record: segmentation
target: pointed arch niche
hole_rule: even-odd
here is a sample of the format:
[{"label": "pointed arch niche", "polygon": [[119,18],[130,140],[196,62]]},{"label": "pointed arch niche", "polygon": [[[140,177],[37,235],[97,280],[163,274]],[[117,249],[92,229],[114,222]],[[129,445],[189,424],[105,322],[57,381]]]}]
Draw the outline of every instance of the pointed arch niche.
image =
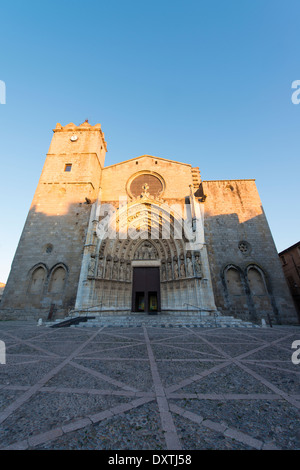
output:
[{"label": "pointed arch niche", "polygon": [[53,267],[50,274],[49,286],[48,290],[50,294],[58,294],[62,292],[63,292],[65,286],[67,275],[67,269],[65,265],[61,264],[60,264]]},{"label": "pointed arch niche", "polygon": [[229,303],[228,307],[237,313],[247,308],[247,297],[243,278],[243,274],[239,267],[232,265],[228,265],[224,271],[224,276],[225,284],[227,292],[228,303]]},{"label": "pointed arch niche", "polygon": [[254,306],[256,313],[258,318],[261,318],[269,314],[273,314],[273,309],[267,285],[266,280],[265,274],[259,266],[253,264],[248,266],[246,271],[248,286],[249,284],[250,293]]},{"label": "pointed arch niche", "polygon": [[48,272],[48,270],[46,266],[42,264],[39,264],[33,268],[31,272],[29,284],[28,293],[33,294],[39,295],[43,293],[43,291]]}]

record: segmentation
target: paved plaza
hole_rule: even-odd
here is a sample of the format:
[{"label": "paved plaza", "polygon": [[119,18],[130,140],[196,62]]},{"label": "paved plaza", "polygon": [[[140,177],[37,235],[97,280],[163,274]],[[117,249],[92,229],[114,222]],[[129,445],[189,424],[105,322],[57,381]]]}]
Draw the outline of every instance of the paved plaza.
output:
[{"label": "paved plaza", "polygon": [[28,322],[0,322],[0,340],[5,342],[6,364],[0,364],[0,449],[141,450],[201,450],[300,449],[300,366],[292,363],[292,343],[300,338],[300,327],[246,328],[153,328],[145,326],[137,328],[63,328],[55,329]]}]

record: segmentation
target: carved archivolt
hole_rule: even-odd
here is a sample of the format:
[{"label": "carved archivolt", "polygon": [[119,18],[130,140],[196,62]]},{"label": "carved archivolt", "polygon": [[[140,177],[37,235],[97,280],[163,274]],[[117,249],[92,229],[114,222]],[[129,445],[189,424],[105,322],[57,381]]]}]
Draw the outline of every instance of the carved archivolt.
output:
[{"label": "carved archivolt", "polygon": [[134,259],[141,260],[154,260],[159,258],[158,252],[155,246],[149,241],[142,241],[138,246],[135,251],[134,255]]},{"label": "carved archivolt", "polygon": [[186,251],[185,239],[182,233],[183,229],[183,224],[179,214],[174,211],[170,211],[169,207],[160,200],[150,201],[148,195],[144,196],[125,207],[120,207],[109,221],[106,221],[102,229],[103,237],[98,239],[96,249],[90,260],[90,264],[88,268],[88,278],[109,279],[127,282],[131,281],[131,261],[136,260],[161,260],[161,280],[165,281],[195,277],[202,278],[202,269],[200,252]]}]

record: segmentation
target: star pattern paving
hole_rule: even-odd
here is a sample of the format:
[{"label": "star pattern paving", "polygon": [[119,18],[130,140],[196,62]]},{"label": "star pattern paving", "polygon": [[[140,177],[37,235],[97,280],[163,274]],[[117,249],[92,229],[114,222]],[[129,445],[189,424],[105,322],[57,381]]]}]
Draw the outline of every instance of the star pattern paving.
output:
[{"label": "star pattern paving", "polygon": [[182,450],[211,449],[300,449],[299,413],[300,409],[300,366],[292,363],[292,342],[300,339],[300,327],[281,327],[252,329],[242,328],[152,328],[145,326],[137,328],[68,328],[54,329],[21,322],[0,322],[0,339],[5,342],[7,364],[0,364],[0,449],[13,449]]}]

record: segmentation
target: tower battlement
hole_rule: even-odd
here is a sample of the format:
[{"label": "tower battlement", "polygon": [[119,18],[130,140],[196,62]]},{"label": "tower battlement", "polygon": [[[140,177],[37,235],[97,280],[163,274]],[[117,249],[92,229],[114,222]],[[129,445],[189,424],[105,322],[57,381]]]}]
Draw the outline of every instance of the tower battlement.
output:
[{"label": "tower battlement", "polygon": [[101,128],[101,124],[92,125],[88,123],[87,119],[86,121],[81,124],[78,126],[73,123],[72,122],[64,126],[62,126],[59,122],[53,130],[54,133],[59,132],[71,132],[94,131],[100,131],[100,134],[102,138],[102,142],[106,152],[107,150],[107,144],[105,140],[105,136]]}]

